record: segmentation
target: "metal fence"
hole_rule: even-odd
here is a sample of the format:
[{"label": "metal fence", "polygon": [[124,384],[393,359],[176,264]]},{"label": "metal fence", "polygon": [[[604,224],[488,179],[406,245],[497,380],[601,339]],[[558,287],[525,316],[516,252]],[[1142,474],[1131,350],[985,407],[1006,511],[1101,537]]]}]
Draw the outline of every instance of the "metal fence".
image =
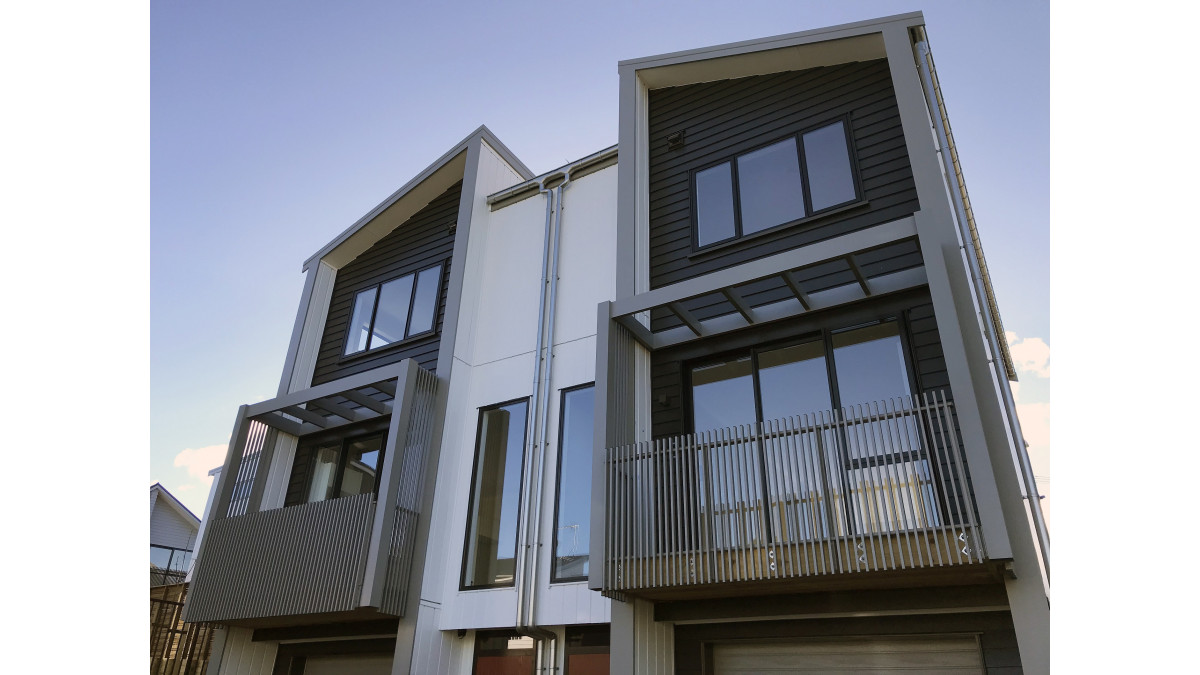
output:
[{"label": "metal fence", "polygon": [[984,561],[976,509],[952,408],[943,392],[931,392],[920,401],[905,397],[683,436],[614,447],[607,450],[606,590],[613,591],[827,574],[971,564]]},{"label": "metal fence", "polygon": [[201,623],[183,623],[181,615],[187,591],[187,583],[151,588],[150,605],[150,675],[204,675],[209,661],[213,636],[213,626]]}]

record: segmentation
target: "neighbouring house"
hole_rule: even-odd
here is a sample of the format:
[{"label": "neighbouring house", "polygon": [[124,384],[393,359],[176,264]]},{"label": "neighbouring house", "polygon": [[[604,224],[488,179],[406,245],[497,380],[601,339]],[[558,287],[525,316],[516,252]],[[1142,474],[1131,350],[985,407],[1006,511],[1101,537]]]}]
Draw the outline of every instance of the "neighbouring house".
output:
[{"label": "neighbouring house", "polygon": [[150,586],[157,586],[177,583],[183,581],[191,567],[192,554],[196,545],[201,520],[159,483],[150,486]]},{"label": "neighbouring house", "polygon": [[920,12],[619,63],[618,144],[544,174],[535,174],[482,126],[304,262],[306,280],[276,397],[238,409],[225,462],[217,478],[185,612],[187,621],[219,623],[209,673],[630,674],[846,671],[1045,673],[1049,668],[1049,544],[1008,381],[1016,379]]}]

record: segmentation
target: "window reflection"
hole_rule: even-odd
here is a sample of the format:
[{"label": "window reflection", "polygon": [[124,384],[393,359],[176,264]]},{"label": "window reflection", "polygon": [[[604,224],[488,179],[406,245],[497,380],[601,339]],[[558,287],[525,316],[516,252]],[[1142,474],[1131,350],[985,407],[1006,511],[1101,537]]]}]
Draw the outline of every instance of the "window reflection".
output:
[{"label": "window reflection", "polygon": [[805,211],[797,147],[793,137],[784,141],[741,156],[737,158],[742,231],[743,235],[759,231],[805,217]]},{"label": "window reflection", "polygon": [[524,444],[527,401],[516,402],[481,411],[475,468],[470,503],[463,581],[463,587],[511,585],[514,579],[518,507],[522,466],[522,449]]},{"label": "window reflection", "polygon": [[565,391],[562,398],[560,456],[553,579],[558,580],[586,578],[589,571],[589,559],[591,468],[593,440],[593,416],[594,386]]}]

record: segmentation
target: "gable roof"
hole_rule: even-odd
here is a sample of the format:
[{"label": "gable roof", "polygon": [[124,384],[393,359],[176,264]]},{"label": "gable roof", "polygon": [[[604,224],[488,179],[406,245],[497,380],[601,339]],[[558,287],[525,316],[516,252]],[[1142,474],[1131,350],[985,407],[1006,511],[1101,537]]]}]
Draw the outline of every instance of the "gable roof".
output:
[{"label": "gable roof", "polygon": [[[533,177],[532,171],[521,162],[485,125],[481,125],[395,192],[310,257],[303,263],[302,270],[306,271],[316,262],[328,256],[369,225],[386,211],[410,195],[414,198],[412,208],[413,214],[444,189],[463,177],[468,148],[474,143],[484,142],[489,146],[525,180]],[[358,254],[354,253],[337,262],[344,263]],[[450,180],[449,174],[457,175],[457,180]],[[369,248],[369,243],[358,248]],[[432,182],[430,178],[442,178]],[[387,234],[381,231],[379,237]]]},{"label": "gable roof", "polygon": [[156,496],[154,503],[156,505],[160,503],[159,496],[164,496],[168,498],[160,502],[167,504],[187,520],[193,523],[198,529],[200,522],[200,518],[198,517],[163,486],[159,483],[155,483],[150,488],[151,494]]}]

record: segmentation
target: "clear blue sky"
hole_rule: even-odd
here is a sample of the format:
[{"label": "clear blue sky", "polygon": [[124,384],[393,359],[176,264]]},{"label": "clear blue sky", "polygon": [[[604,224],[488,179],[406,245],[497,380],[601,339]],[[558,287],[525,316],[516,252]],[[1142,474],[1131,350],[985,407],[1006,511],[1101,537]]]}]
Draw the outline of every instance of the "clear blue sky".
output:
[{"label": "clear blue sky", "polygon": [[[151,3],[151,242],[151,431],[150,482],[160,481],[199,514],[207,491],[195,474],[174,463],[181,453],[226,444],[238,405],[274,396],[302,285],[300,263],[475,128],[486,123],[536,174],[617,142],[617,61],[624,59],[803,30],[922,9],[929,35],[1007,330],[1049,343],[1049,8],[1046,2],[669,2],[547,3],[187,2],[156,0]],[[1022,373],[1020,397],[1024,403],[1049,406],[1048,377]],[[211,453],[183,453],[197,473]]]}]

